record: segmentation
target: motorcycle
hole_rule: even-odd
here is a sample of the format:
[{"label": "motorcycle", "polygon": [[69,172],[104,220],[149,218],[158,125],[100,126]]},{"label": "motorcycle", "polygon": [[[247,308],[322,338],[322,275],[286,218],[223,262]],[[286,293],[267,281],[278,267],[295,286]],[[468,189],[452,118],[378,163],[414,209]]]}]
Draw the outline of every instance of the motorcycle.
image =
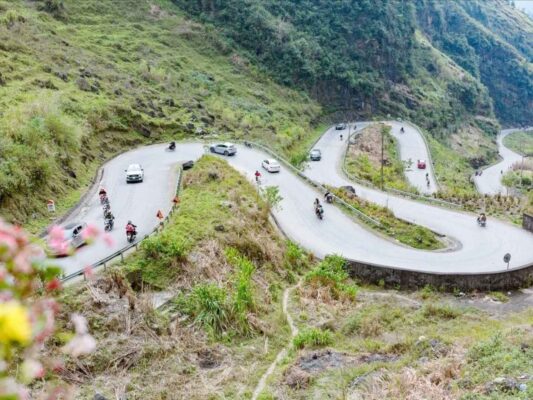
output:
[{"label": "motorcycle", "polygon": [[251,148],[252,148],[252,144],[250,142],[246,141],[245,140],[244,144],[246,147]]},{"label": "motorcycle", "polygon": [[130,243],[133,243],[135,240],[137,233],[135,229],[134,231],[132,231],[126,232],[127,237],[127,241]]},{"label": "motorcycle", "polygon": [[176,149],[176,145],[175,142],[171,142],[167,148],[168,151],[174,151]]},{"label": "motorcycle", "polygon": [[329,204],[333,203],[333,195],[331,194],[327,194],[325,198],[327,203],[331,203]]},{"label": "motorcycle", "polygon": [[103,213],[105,219],[106,215],[110,212],[110,207],[109,203],[105,203],[103,206]]},{"label": "motorcycle", "polygon": [[114,223],[113,219],[109,218],[110,219],[106,219],[104,223],[104,230],[107,232],[111,231],[113,229]]},{"label": "motorcycle", "polygon": [[478,225],[481,227],[486,227],[486,219],[484,219],[480,217],[478,217],[477,220]]}]

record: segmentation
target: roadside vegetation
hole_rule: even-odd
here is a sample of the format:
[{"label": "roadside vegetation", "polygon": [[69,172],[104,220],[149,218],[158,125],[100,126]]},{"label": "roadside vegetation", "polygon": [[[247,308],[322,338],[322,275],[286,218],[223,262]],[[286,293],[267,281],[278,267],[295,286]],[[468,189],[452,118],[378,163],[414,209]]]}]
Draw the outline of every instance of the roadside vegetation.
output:
[{"label": "roadside vegetation", "polygon": [[518,131],[510,134],[506,136],[503,140],[503,144],[508,148],[516,152],[516,153],[531,157],[533,157],[533,131]]},{"label": "roadside vegetation", "polygon": [[413,192],[417,190],[410,186],[405,176],[404,171],[406,167],[400,158],[398,146],[396,140],[390,133],[390,127],[381,123],[379,124],[373,124],[367,127],[354,137],[354,143],[349,145],[345,166],[348,173],[357,178],[368,182],[377,187],[381,187],[381,135],[383,135],[384,150],[383,153],[383,183],[385,187],[389,187],[400,190]]},{"label": "roadside vegetation", "polygon": [[[290,331],[281,312],[281,295],[284,287],[294,281],[294,275],[307,268],[310,259],[296,245],[284,242],[268,220],[269,206],[245,178],[219,158],[204,156],[191,170],[184,173],[179,209],[162,232],[143,242],[138,252],[119,265],[84,285],[69,288],[63,299],[64,309],[84,314],[99,344],[96,352],[76,365],[70,364],[62,378],[77,382],[80,391],[78,398],[92,398],[96,391],[111,399],[117,393],[132,399],[153,398],[177,398],[204,399],[215,393],[224,398],[247,398],[262,374],[280,349],[289,341]],[[155,308],[165,302],[163,307]]]},{"label": "roadside vegetation", "polygon": [[373,229],[386,236],[403,244],[414,248],[426,250],[436,250],[445,248],[445,243],[436,233],[425,227],[411,223],[396,217],[390,209],[378,205],[364,200],[342,188],[331,188],[332,193],[345,201],[352,206],[366,215],[378,221],[380,225],[374,224],[361,219],[369,228]]},{"label": "roadside vegetation", "polygon": [[141,144],[188,137],[215,140],[232,137],[266,142],[288,159],[300,160],[310,144],[322,130],[315,130],[322,108],[305,94],[276,84],[219,38],[213,31],[184,17],[170,1],[81,1],[68,0],[27,2],[16,0],[0,2],[0,129],[2,155],[0,162],[0,211],[7,220],[27,225],[36,230],[49,222],[45,200],[55,199],[59,214],[70,207],[89,182],[97,168],[108,157]]},{"label": "roadside vegetation", "polygon": [[[282,240],[268,218],[269,208],[276,205],[276,194],[260,196],[252,184],[220,158],[205,155],[191,170],[184,172],[179,208],[165,228],[157,235],[143,242],[139,251],[118,265],[80,285],[68,287],[61,299],[60,328],[67,327],[67,315],[74,312],[84,315],[98,344],[94,353],[76,361],[68,361],[59,375],[61,379],[78,387],[77,399],[91,399],[98,392],[106,397],[151,398],[249,398],[260,378],[282,349],[287,348],[287,353],[269,377],[259,399],[283,398],[294,399],[352,396],[375,398],[400,398],[407,395],[458,398],[469,393],[477,393],[475,399],[527,399],[531,392],[533,334],[529,327],[533,321],[531,309],[494,314],[466,307],[451,295],[443,295],[429,286],[416,293],[400,293],[359,283],[351,278],[341,256],[331,256],[319,262],[296,245]],[[282,309],[283,291],[293,286],[287,309],[299,330],[293,338]],[[493,291],[489,298],[508,304],[514,300],[508,296]]]}]

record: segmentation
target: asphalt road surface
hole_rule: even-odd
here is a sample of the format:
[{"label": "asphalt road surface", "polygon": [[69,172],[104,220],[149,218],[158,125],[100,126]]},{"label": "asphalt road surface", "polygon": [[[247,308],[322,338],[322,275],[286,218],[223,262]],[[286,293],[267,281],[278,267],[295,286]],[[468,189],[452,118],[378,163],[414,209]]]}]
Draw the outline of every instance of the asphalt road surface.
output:
[{"label": "asphalt road surface", "polygon": [[506,188],[502,185],[501,180],[503,174],[509,170],[513,164],[522,160],[522,156],[514,152],[503,145],[503,139],[508,135],[514,132],[522,130],[523,129],[507,129],[500,132],[497,137],[497,141],[499,154],[502,160],[498,163],[482,171],[482,175],[474,177],[475,184],[479,192],[483,194],[494,195],[499,193],[506,194]]},{"label": "asphalt road surface", "polygon": [[[283,200],[274,214],[283,231],[293,240],[320,257],[335,253],[350,259],[394,268],[439,273],[474,273],[504,271],[507,267],[502,258],[505,253],[512,253],[510,268],[517,268],[533,263],[533,234],[504,222],[489,218],[486,229],[478,227],[475,215],[441,208],[398,197],[352,183],[346,179],[340,171],[340,163],[347,142],[340,140],[334,129],[329,129],[315,145],[323,151],[321,162],[310,162],[304,173],[316,181],[336,186],[351,185],[355,187],[358,196],[390,208],[399,217],[430,228],[455,240],[460,244],[453,251],[433,252],[408,248],[376,234],[358,223],[335,205],[325,204],[325,215],[322,221],[314,215],[313,200],[323,195],[283,165],[279,174],[263,173],[262,186],[278,185]],[[139,237],[150,232],[158,223],[156,213],[160,208],[165,215],[170,209],[176,183],[176,168],[179,163],[200,157],[204,152],[203,145],[196,143],[179,143],[175,152],[165,151],[166,145],[147,146],[123,154],[106,164],[102,185],[108,192],[116,222],[112,235],[115,243],[108,247],[101,238],[94,244],[80,249],[74,256],[58,259],[68,275],[107,256],[126,246],[124,226],[129,218],[138,226]],[[238,151],[235,156],[226,158],[230,164],[253,181],[253,173],[260,168],[263,159],[272,157],[257,149],[237,145]],[[103,216],[96,192],[80,210],[65,221],[81,220],[103,227]],[[145,182],[136,184],[126,184],[124,169],[131,163],[141,163],[145,171]]]}]

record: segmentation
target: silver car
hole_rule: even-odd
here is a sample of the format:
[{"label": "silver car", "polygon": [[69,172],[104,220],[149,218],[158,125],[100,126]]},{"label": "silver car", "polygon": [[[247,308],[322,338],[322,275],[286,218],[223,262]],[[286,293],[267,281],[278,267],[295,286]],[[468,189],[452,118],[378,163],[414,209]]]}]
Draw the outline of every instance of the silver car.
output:
[{"label": "silver car", "polygon": [[130,164],[126,170],[125,169],[126,175],[126,181],[127,183],[134,182],[142,182],[144,178],[144,171],[140,164]]},{"label": "silver car", "polygon": [[73,250],[78,248],[87,243],[83,235],[83,231],[87,228],[87,224],[84,222],[75,222],[67,224],[63,228],[63,240],[61,244],[50,250],[52,254],[57,257],[66,256]]},{"label": "silver car", "polygon": [[210,147],[210,151],[213,153],[224,154],[222,155],[228,156],[235,155],[237,151],[237,150],[234,144],[226,142],[226,143],[217,144]]},{"label": "silver car", "polygon": [[312,149],[309,155],[310,160],[313,161],[320,161],[321,159],[321,151],[318,149]]}]

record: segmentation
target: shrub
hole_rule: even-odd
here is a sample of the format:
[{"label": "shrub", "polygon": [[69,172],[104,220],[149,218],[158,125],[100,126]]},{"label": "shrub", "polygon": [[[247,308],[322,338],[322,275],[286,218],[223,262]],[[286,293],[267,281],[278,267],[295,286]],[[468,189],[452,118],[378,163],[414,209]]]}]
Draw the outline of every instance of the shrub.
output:
[{"label": "shrub", "polygon": [[427,304],[423,307],[422,312],[422,316],[426,318],[452,319],[454,319],[460,315],[460,311],[455,309],[448,305]]},{"label": "shrub", "polygon": [[355,299],[357,292],[357,288],[355,285],[345,283],[350,278],[344,269],[345,261],[342,257],[334,255],[336,256],[328,256],[312,270],[305,275],[305,282],[312,287],[327,287],[331,296],[335,299],[342,299],[346,298],[351,300]]},{"label": "shrub", "polygon": [[230,314],[226,291],[214,284],[201,284],[194,287],[190,295],[180,301],[182,310],[195,318],[195,322],[216,334],[222,333],[229,325],[229,320]]},{"label": "shrub", "polygon": [[307,347],[319,347],[326,346],[332,344],[333,340],[331,332],[328,330],[322,330],[314,328],[309,328],[303,330],[299,332],[293,340],[293,344],[297,349],[301,349]]},{"label": "shrub", "polygon": [[235,291],[233,301],[233,306],[236,315],[245,320],[245,317],[246,312],[255,310],[252,281],[252,276],[256,269],[253,263],[245,257],[240,254],[239,251],[234,248],[227,248],[225,252],[227,260],[237,268],[234,278],[234,287]]},{"label": "shrub", "polygon": [[306,265],[307,261],[306,255],[304,251],[301,247],[294,243],[289,240],[286,243],[286,250],[285,254],[286,266],[289,268],[298,270]]}]

